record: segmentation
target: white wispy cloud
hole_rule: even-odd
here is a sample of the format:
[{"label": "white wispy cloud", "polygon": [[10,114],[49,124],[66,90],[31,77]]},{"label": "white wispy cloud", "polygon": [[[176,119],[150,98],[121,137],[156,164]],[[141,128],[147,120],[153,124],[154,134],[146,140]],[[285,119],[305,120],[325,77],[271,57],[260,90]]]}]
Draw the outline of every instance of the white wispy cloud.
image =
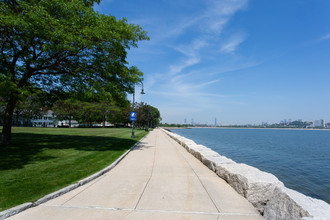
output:
[{"label": "white wispy cloud", "polygon": [[227,53],[231,53],[236,51],[238,47],[245,39],[245,34],[237,34],[235,35],[230,37],[221,47],[221,52]]},{"label": "white wispy cloud", "polygon": [[208,27],[210,31],[212,31],[219,34],[223,29],[233,15],[238,11],[246,7],[247,3],[247,0],[224,0],[220,1],[212,0],[213,1],[208,1],[208,5],[209,5],[208,9],[205,14],[205,21],[204,26]]},{"label": "white wispy cloud", "polygon": [[211,81],[200,83],[181,83],[177,83],[177,87],[180,91],[184,93],[187,93],[192,94],[190,93],[199,94],[204,94],[206,93],[198,92],[200,88],[206,87],[212,84],[219,82],[221,80],[211,80]]},{"label": "white wispy cloud", "polygon": [[210,76],[215,75],[224,74],[233,72],[246,69],[260,65],[264,62],[248,61],[239,61],[241,62],[234,65],[228,66],[230,67],[225,67],[222,69],[215,70],[215,68],[212,72],[212,69],[209,73]]},{"label": "white wispy cloud", "polygon": [[196,64],[200,62],[200,58],[196,57],[197,56],[193,56],[191,57],[190,57],[186,59],[184,59],[181,63],[174,65],[170,65],[170,70],[169,74],[172,75],[178,74],[179,73],[184,69],[188,67]]},{"label": "white wispy cloud", "polygon": [[201,49],[208,45],[208,43],[204,40],[200,39],[196,39],[190,44],[186,45],[182,45],[174,47],[175,50],[181,53],[187,57],[183,59],[178,63],[170,65],[170,74],[172,75],[177,74],[182,72],[182,70],[198,63],[201,61],[199,51]]},{"label": "white wispy cloud", "polygon": [[[157,48],[161,49],[167,53],[173,53],[175,51],[175,59],[169,59],[171,63],[166,64],[160,69],[160,73],[155,76],[146,77],[146,85],[147,93],[153,95],[157,96],[157,100],[167,100],[166,110],[162,109],[167,115],[171,110],[175,116],[180,112],[199,111],[212,105],[217,102],[221,102],[229,97],[237,97],[232,94],[223,94],[214,92],[216,87],[221,85],[221,80],[217,76],[219,72],[225,72],[230,68],[228,63],[224,65],[220,65],[220,61],[214,59],[215,55],[225,56],[219,52],[227,53],[238,51],[239,46],[245,39],[245,35],[241,33],[237,33],[228,38],[223,36],[224,30],[233,16],[247,5],[247,0],[201,0],[202,5],[199,9],[194,9],[195,13],[183,13],[176,18],[176,21],[163,20],[156,18],[152,22],[146,21],[143,23],[147,29],[153,30],[150,34],[151,39],[150,44],[150,49]],[[175,106],[168,107],[169,103],[180,106],[179,111],[175,111]],[[214,60],[214,65],[205,65],[210,58]],[[163,101],[159,101],[158,105],[162,105]],[[235,62],[234,67],[240,66]],[[221,51],[218,50],[221,45]],[[186,111],[183,107],[187,107]]]},{"label": "white wispy cloud", "polygon": [[200,92],[190,93],[180,93],[174,92],[156,91],[152,91],[151,93],[153,94],[165,96],[171,96],[176,98],[181,97],[185,98],[189,97],[194,99],[190,101],[193,103],[195,99],[195,103],[197,99],[197,98],[204,97],[214,97],[221,98],[237,96],[238,95],[226,95],[222,94],[204,93]]},{"label": "white wispy cloud", "polygon": [[[170,38],[177,37],[183,34],[189,28],[195,25],[200,22],[200,20],[204,17],[202,16],[198,16],[196,17],[185,17],[173,24],[168,25],[167,27],[165,26],[163,30],[159,30],[162,32],[161,35],[162,40],[164,40]],[[164,33],[164,29],[166,30]]]},{"label": "white wispy cloud", "polygon": [[203,91],[208,88],[212,85],[217,83],[221,80],[219,79],[209,79],[209,80],[201,75],[195,76],[197,75],[185,74],[179,74],[181,75],[177,75],[174,77],[169,79],[166,86],[168,91],[169,90],[180,96],[191,96],[193,93],[193,96],[205,96],[206,93]]},{"label": "white wispy cloud", "polygon": [[218,78],[217,80],[213,80],[199,84],[197,87],[203,87],[216,83],[220,81]]},{"label": "white wispy cloud", "polygon": [[[155,34],[157,39],[153,39],[157,41],[169,39],[169,38],[178,37],[186,33],[190,29],[198,30],[201,35],[206,34],[220,34],[223,29],[226,25],[232,16],[238,11],[245,8],[247,6],[248,0],[206,0],[204,8],[200,9],[198,14],[182,15],[184,16],[178,18],[175,22],[165,24],[157,22],[155,23],[153,28],[159,30]],[[189,1],[186,2],[189,4]]]},{"label": "white wispy cloud", "polygon": [[330,33],[326,35],[325,35],[320,38],[320,40],[329,40],[330,38]]},{"label": "white wispy cloud", "polygon": [[[220,1],[212,0],[211,1],[207,1],[207,5],[205,10],[200,15],[189,20],[189,22],[178,22],[178,24],[174,29],[176,34],[184,34],[189,28],[194,27],[198,29],[198,33],[195,38],[185,45],[175,46],[174,49],[180,52],[189,58],[184,59],[179,63],[171,64],[170,69],[170,74],[176,74],[180,73],[186,68],[196,64],[201,61],[200,51],[204,48],[214,44],[218,41],[219,35],[232,16],[239,10],[243,8],[247,5],[247,0],[224,0]],[[226,53],[230,52],[234,52],[240,44],[244,41],[245,37],[243,34],[237,34],[233,36],[222,46],[221,51]]]},{"label": "white wispy cloud", "polygon": [[176,50],[187,56],[195,56],[197,55],[199,50],[209,45],[207,41],[203,39],[197,38],[198,39],[193,39],[195,40],[191,43],[187,45],[181,45],[173,48]]},{"label": "white wispy cloud", "polygon": [[[149,54],[162,54],[161,50],[166,51],[171,48],[181,53],[183,56],[168,65],[167,70],[169,71],[162,73],[171,75],[182,74],[185,69],[200,63],[204,60],[204,55],[201,51],[207,48],[214,51],[213,53],[219,52],[216,45],[222,44],[218,41],[223,29],[236,12],[244,8],[247,4],[247,0],[201,0],[203,6],[197,10],[195,10],[195,13],[187,14],[183,13],[174,21],[163,20],[157,17],[154,19],[139,18],[138,23],[145,27],[147,31],[151,29],[150,36],[152,40],[143,44],[143,48],[139,48],[138,54],[143,54],[143,56],[135,56],[133,60],[147,59]],[[244,40],[236,37],[236,41],[227,42],[227,45],[223,45],[222,52],[227,52],[236,50],[238,45]],[[184,37],[190,40],[178,45],[177,40],[182,38],[180,37]],[[192,36],[190,38],[186,36]],[[206,56],[208,53],[206,50]]]}]

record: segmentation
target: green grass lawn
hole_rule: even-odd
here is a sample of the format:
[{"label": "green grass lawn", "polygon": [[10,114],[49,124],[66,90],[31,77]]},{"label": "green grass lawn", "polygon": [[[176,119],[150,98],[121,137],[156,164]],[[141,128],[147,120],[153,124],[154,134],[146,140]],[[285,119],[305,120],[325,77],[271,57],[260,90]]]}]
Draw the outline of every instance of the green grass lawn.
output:
[{"label": "green grass lawn", "polygon": [[0,212],[17,205],[27,202],[33,202],[48,194],[80,180],[104,168],[109,165],[118,158],[146,134],[144,130],[135,130],[135,139],[130,138],[131,134],[131,129],[127,128],[43,128],[27,128],[13,127],[13,131],[11,144],[6,146],[0,146]]}]

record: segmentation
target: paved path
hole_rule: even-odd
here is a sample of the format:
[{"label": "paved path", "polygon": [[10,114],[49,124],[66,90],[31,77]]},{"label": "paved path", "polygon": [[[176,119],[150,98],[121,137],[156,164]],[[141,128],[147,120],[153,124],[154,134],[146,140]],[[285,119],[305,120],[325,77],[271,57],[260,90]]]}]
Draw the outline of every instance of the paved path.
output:
[{"label": "paved path", "polygon": [[33,220],[44,219],[49,220],[56,219],[122,219],[133,220],[162,219],[166,220],[173,219],[180,219],[235,220],[240,219],[249,220],[262,218],[249,202],[233,190],[229,185],[192,156],[182,147],[160,130],[156,129],[145,138],[138,147],[131,152],[113,169],[99,178],[87,184],[57,198],[49,201],[41,205],[27,210],[8,219]]}]

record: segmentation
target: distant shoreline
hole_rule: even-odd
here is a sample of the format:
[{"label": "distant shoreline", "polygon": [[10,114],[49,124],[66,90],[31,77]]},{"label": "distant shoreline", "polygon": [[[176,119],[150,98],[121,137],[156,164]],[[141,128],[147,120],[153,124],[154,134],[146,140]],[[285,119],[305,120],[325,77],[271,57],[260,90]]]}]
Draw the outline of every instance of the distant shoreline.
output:
[{"label": "distant shoreline", "polygon": [[279,130],[298,130],[315,131],[330,131],[330,128],[323,128],[325,129],[315,128],[316,129],[312,128],[267,128],[249,127],[199,127],[195,126],[197,127],[166,127],[168,128],[162,127],[165,129],[189,129],[198,128],[202,128],[207,129],[205,128],[218,129],[262,129]]}]

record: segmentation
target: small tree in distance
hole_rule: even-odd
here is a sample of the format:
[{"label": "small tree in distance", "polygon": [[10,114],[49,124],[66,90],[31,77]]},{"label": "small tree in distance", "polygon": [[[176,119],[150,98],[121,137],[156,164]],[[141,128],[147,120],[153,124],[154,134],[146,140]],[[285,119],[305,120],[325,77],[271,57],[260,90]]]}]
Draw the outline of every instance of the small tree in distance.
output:
[{"label": "small tree in distance", "polygon": [[79,104],[77,100],[71,98],[69,99],[65,99],[67,100],[57,102],[53,107],[54,115],[55,115],[57,120],[61,121],[64,120],[68,120],[69,122],[69,128],[71,128],[71,122],[74,116],[76,115]]},{"label": "small tree in distance", "polygon": [[137,114],[137,118],[136,125],[139,127],[144,127],[147,129],[150,127],[157,127],[161,120],[160,112],[157,108],[142,102],[140,103],[136,103],[135,106],[135,110]]}]

